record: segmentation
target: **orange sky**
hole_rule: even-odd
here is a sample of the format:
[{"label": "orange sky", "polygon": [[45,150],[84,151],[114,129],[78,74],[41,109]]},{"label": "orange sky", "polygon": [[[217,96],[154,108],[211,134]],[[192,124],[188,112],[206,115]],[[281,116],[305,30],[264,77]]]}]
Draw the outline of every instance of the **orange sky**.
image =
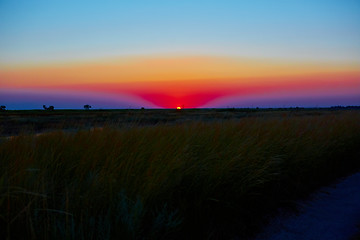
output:
[{"label": "orange sky", "polygon": [[223,96],[234,95],[244,95],[264,93],[297,92],[301,91],[306,92],[315,91],[332,94],[340,92],[344,94],[360,92],[360,68],[358,64],[350,63],[327,63],[293,62],[204,56],[170,57],[131,57],[89,62],[47,64],[22,66],[0,67],[0,88],[13,89],[41,89],[64,90],[69,89],[74,90],[118,94],[132,94],[140,97],[158,106],[165,107],[173,107],[184,104],[189,107],[197,107],[203,105],[212,100]]}]

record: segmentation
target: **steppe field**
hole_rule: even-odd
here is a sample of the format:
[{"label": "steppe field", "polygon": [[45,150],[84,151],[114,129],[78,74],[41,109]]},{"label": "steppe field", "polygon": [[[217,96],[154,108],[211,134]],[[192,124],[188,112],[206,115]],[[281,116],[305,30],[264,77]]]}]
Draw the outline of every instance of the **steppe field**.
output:
[{"label": "steppe field", "polygon": [[310,194],[342,177],[360,171],[360,109],[306,109],[298,108],[276,109],[232,109],[205,109],[71,110],[56,110],[0,111],[0,235],[7,239],[246,239],[254,237],[268,222],[270,218],[279,207],[296,212],[295,201],[308,198]]}]

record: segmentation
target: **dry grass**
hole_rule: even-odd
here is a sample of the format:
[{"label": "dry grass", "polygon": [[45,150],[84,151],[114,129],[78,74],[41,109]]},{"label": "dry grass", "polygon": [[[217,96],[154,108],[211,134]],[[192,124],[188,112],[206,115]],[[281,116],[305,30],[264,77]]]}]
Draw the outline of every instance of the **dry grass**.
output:
[{"label": "dry grass", "polygon": [[224,120],[216,122],[194,122],[171,125],[137,126],[126,128],[107,127],[91,130],[83,130],[75,133],[53,132],[38,136],[30,135],[19,136],[0,143],[0,234],[10,239],[24,238],[33,239],[117,239],[121,237],[130,239],[189,238],[229,238],[235,235],[247,236],[258,229],[266,215],[278,207],[286,205],[343,174],[359,168],[360,164],[356,157],[360,151],[360,114],[356,112],[345,112],[341,114],[329,114],[322,116],[289,116],[244,118],[240,120]]}]

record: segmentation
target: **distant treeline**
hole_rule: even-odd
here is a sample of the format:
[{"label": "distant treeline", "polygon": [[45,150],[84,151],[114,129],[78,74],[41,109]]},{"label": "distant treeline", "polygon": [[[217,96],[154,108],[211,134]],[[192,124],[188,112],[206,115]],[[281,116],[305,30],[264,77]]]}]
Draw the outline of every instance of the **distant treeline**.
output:
[{"label": "distant treeline", "polygon": [[[261,110],[261,111],[268,110],[272,110],[270,111],[277,110],[281,110],[279,111],[288,110],[299,110],[304,109],[308,110],[315,109],[329,109],[333,110],[340,109],[360,109],[360,106],[345,106],[337,105],[339,106],[323,107],[272,107],[235,107],[215,108],[205,108],[208,109],[216,109],[222,111],[240,111],[251,112]],[[42,105],[44,110],[54,111],[56,107],[52,106],[46,107],[46,105]],[[5,106],[3,105],[1,106],[0,107],[0,111],[10,110]],[[82,107],[86,110],[91,110],[89,109],[93,107],[90,105],[85,105]],[[96,110],[117,110],[115,109],[104,109],[98,108],[100,109],[93,109]],[[60,109],[63,110],[78,110],[76,109]],[[145,108],[141,106],[140,110],[145,110]],[[197,109],[203,109],[201,108],[194,108]],[[126,108],[129,109],[133,109],[131,108]],[[137,108],[132,108],[135,109]],[[148,108],[151,109],[153,108]],[[31,109],[34,110],[36,109]]]},{"label": "distant treeline", "polygon": [[224,108],[220,108],[217,110],[228,111],[239,111],[246,112],[263,111],[279,111],[298,110],[316,110],[321,109],[325,110],[328,109],[332,110],[343,109],[360,109],[360,106],[344,106],[338,105],[340,106],[322,107],[261,107],[241,108],[232,107]]},{"label": "distant treeline", "polygon": [[360,106],[342,106],[338,105],[340,106],[332,106],[329,108],[334,109],[360,109]]}]

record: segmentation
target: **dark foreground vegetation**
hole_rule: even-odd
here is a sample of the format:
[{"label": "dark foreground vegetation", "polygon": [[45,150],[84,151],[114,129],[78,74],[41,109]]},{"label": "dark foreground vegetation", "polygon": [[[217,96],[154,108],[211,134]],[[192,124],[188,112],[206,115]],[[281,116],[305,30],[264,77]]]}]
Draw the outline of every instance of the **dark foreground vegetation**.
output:
[{"label": "dark foreground vegetation", "polygon": [[[294,200],[306,197],[310,193],[337,178],[358,170],[360,165],[360,112],[356,110],[335,110],[239,111],[235,110],[191,110],[179,112],[168,110],[107,111],[23,112],[8,111],[1,118],[4,136],[0,142],[0,235],[7,239],[239,239],[251,237],[266,223],[266,219],[279,207],[293,207]],[[66,129],[39,134],[21,134],[15,137],[7,137],[13,133],[40,132],[57,129]]]}]

